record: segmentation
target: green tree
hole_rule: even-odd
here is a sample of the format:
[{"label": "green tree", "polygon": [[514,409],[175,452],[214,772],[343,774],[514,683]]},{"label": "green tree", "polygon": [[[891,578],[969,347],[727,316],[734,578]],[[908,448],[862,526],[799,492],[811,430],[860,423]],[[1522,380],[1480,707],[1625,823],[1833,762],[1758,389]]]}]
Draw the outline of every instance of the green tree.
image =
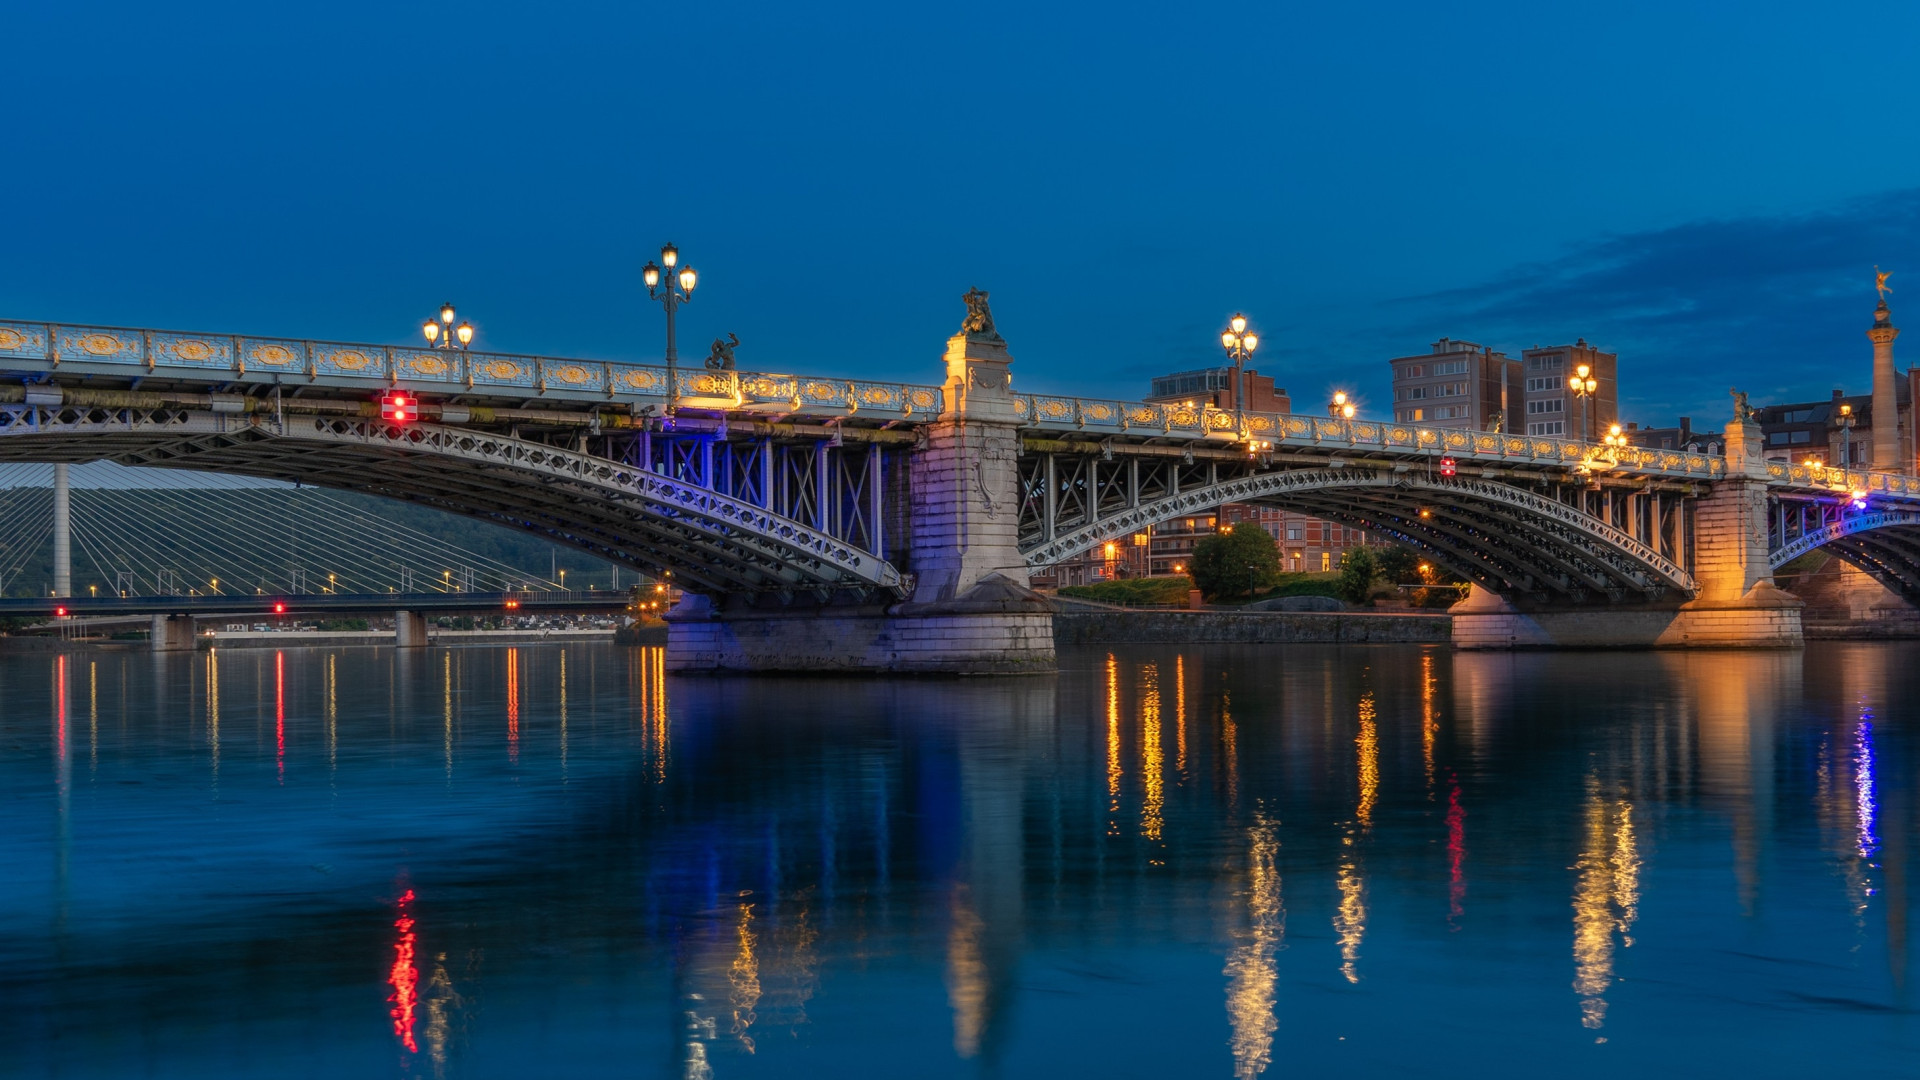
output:
[{"label": "green tree", "polygon": [[1340,565],[1340,574],[1336,589],[1341,599],[1354,604],[1366,603],[1379,570],[1378,562],[1373,552],[1367,547],[1350,548],[1343,556]]},{"label": "green tree", "polygon": [[1382,580],[1395,584],[1421,584],[1418,568],[1422,561],[1416,553],[1403,546],[1393,545],[1378,549],[1375,553],[1376,573]]},{"label": "green tree", "polygon": [[1280,558],[1278,546],[1268,532],[1257,524],[1249,522],[1220,532],[1199,541],[1193,550],[1189,569],[1194,584],[1208,599],[1245,595],[1272,585],[1279,572]]}]

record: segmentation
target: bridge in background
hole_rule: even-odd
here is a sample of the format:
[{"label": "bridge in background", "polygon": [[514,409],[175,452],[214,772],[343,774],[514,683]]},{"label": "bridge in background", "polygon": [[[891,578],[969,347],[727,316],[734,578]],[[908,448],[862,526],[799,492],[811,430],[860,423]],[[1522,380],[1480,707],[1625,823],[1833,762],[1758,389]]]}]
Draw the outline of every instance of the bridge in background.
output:
[{"label": "bridge in background", "polygon": [[[1045,605],[1024,588],[1028,572],[1153,524],[1232,501],[1284,505],[1413,546],[1479,587],[1456,613],[1456,641],[1482,647],[1559,643],[1735,645],[1799,643],[1797,602],[1772,586],[1771,571],[1791,557],[1824,546],[1908,596],[1920,596],[1920,478],[1765,462],[1755,423],[1733,418],[1724,457],[1365,421],[1015,392],[1007,343],[988,328],[950,338],[943,385],[667,368],[652,365],[39,323],[0,322],[0,365],[19,381],[0,388],[0,461],[114,462],[270,478],[404,499],[523,530],[680,585],[692,595],[674,614],[670,662],[679,667],[1014,671],[1051,667],[1051,633]],[[375,398],[396,387],[420,396],[418,423],[383,420]]]}]

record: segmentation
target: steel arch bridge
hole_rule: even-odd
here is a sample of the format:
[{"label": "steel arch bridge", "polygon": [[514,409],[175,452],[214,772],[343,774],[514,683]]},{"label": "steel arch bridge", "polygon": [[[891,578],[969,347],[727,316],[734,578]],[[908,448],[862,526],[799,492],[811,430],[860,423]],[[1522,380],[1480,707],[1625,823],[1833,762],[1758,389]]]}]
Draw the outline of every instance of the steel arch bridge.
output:
[{"label": "steel arch bridge", "polygon": [[[0,320],[0,407],[0,461],[112,461],[235,473],[387,495],[519,528],[713,595],[902,598],[913,592],[912,540],[916,516],[935,495],[914,489],[914,464],[955,387],[509,355]],[[1673,603],[1696,594],[1694,505],[1730,477],[1720,456],[1397,424],[1038,394],[1012,394],[1006,422],[1018,430],[1013,492],[1019,559],[1037,568],[1156,523],[1231,501],[1276,504],[1397,539],[1490,591],[1542,603]],[[1771,565],[1822,545],[1920,600],[1920,478],[1769,463],[1755,480],[1767,488]],[[372,399],[395,387],[420,396],[422,424],[384,424]],[[1457,477],[1435,474],[1441,455],[1457,459]],[[977,482],[985,463],[963,465]]]}]

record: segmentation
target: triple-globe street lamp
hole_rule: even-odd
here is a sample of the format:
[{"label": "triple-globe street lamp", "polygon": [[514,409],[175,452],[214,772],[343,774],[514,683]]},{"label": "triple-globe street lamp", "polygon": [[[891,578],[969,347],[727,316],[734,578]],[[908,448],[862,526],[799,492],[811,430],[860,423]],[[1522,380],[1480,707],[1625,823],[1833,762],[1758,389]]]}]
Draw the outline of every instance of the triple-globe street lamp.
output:
[{"label": "triple-globe street lamp", "polygon": [[1231,407],[1238,413],[1244,406],[1242,391],[1243,368],[1246,360],[1251,357],[1259,342],[1258,335],[1248,331],[1248,321],[1244,314],[1236,312],[1230,319],[1228,328],[1221,333],[1221,342],[1232,364]]},{"label": "triple-globe street lamp", "polygon": [[455,307],[450,303],[444,303],[437,320],[429,317],[422,325],[423,333],[431,348],[468,350],[475,333],[472,323],[462,320],[457,327],[453,324],[456,317]]},{"label": "triple-globe street lamp", "polygon": [[1576,367],[1574,375],[1570,376],[1568,384],[1582,404],[1581,440],[1586,442],[1590,437],[1589,415],[1594,407],[1594,398],[1598,384],[1593,375],[1590,365],[1581,364]]},{"label": "triple-globe street lamp", "polygon": [[1356,416],[1357,408],[1350,396],[1344,391],[1336,391],[1329,402],[1329,415],[1334,419],[1351,420]]},{"label": "triple-globe street lamp", "polygon": [[[690,266],[681,267],[676,271],[679,261],[679,253],[676,246],[669,242],[660,250],[660,264],[649,261],[643,269],[643,278],[649,292],[649,297],[662,303],[666,316],[666,346],[665,357],[668,379],[668,408],[670,413],[677,407],[678,389],[675,314],[679,305],[689,302],[697,281],[696,271]],[[662,284],[663,266],[667,281]]]}]

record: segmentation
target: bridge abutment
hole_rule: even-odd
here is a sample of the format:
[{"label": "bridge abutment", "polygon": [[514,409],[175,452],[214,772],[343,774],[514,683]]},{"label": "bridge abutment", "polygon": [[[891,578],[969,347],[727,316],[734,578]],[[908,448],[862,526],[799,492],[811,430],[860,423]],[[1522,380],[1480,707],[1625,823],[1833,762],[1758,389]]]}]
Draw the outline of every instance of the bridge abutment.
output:
[{"label": "bridge abutment", "polygon": [[913,577],[911,596],[894,603],[766,607],[690,595],[669,614],[668,669],[682,671],[1010,674],[1052,672],[1056,666],[1050,604],[1029,589],[1026,562],[1019,548],[1018,414],[1011,386],[1011,356],[988,318],[983,328],[964,330],[948,341],[944,410],[915,449],[911,462],[912,530],[905,570]]}]

